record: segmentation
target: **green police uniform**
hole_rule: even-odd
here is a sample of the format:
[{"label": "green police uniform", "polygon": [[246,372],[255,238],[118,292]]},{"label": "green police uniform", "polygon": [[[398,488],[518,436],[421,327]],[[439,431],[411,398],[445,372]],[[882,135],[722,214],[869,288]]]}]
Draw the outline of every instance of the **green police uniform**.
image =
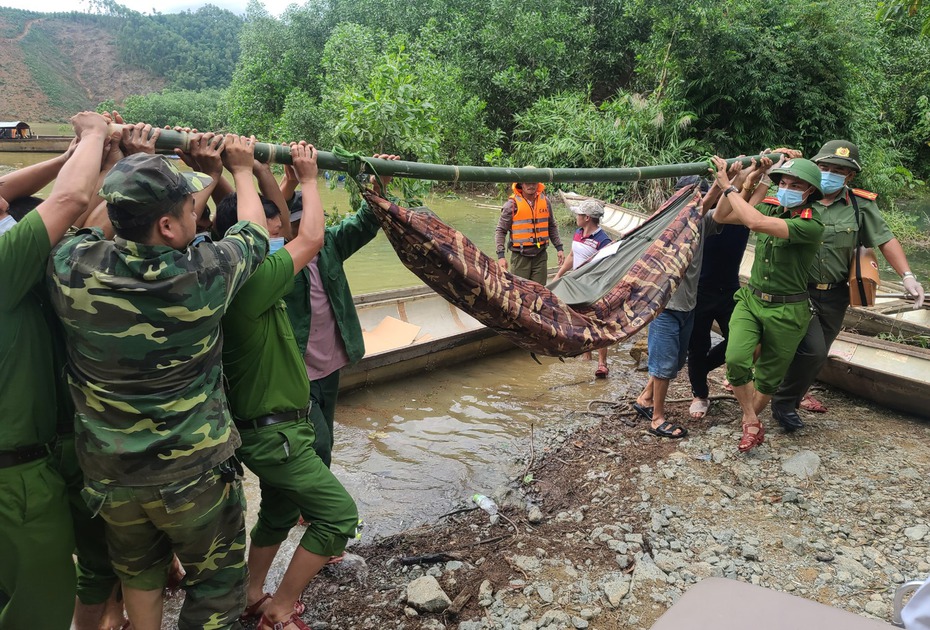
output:
[{"label": "green police uniform", "polygon": [[[364,203],[355,214],[326,229],[324,235],[324,243],[317,260],[322,286],[333,312],[339,338],[352,365],[363,357],[365,350],[361,327],[343,265],[347,259],[376,236],[381,227],[368,205]],[[315,449],[326,465],[330,465],[334,440],[334,417],[339,384],[339,370],[311,382],[311,395],[313,402],[310,414],[315,434]],[[294,278],[294,289],[284,297],[287,307],[287,311],[301,356],[305,356],[310,334],[311,317],[309,269],[305,268]]]},{"label": "green police uniform", "polygon": [[75,590],[75,572],[72,557],[74,541],[64,482],[50,464],[49,456],[56,434],[56,385],[52,339],[35,286],[42,278],[51,247],[45,225],[38,213],[31,213],[0,238],[0,401],[0,589],[6,601],[0,609],[0,629],[16,630],[35,627],[68,628],[73,613]]},{"label": "green police uniform", "polygon": [[[269,244],[265,229],[243,221],[232,227],[222,241],[201,243],[183,250],[116,239],[108,242],[99,230],[82,230],[55,249],[48,269],[51,301],[66,331],[69,363],[68,380],[76,406],[76,440],[78,457],[87,482],[83,494],[93,512],[99,512],[106,522],[109,553],[116,573],[126,586],[141,590],[163,589],[174,552],[186,569],[186,598],[178,620],[178,628],[231,628],[246,603],[244,496],[231,459],[239,442],[222,387],[221,319],[236,293],[261,262]],[[162,157],[139,154],[122,159],[106,177],[102,191],[118,231],[134,220],[120,213],[132,203],[146,204],[134,211],[141,213],[164,198],[165,203],[183,201],[194,189],[184,181],[199,174],[181,174]]]},{"label": "green police uniform", "polygon": [[[763,394],[774,394],[806,329],[811,316],[807,296],[807,277],[823,232],[823,225],[815,211],[808,207],[796,210],[789,210],[779,206],[775,198],[768,198],[757,208],[764,214],[786,220],[790,237],[786,239],[758,233],[749,285],[738,290],[735,296],[736,306],[730,321],[730,336],[726,353],[727,378],[736,387],[754,380],[756,390]],[[762,349],[758,359],[753,366],[754,349],[761,343]]]},{"label": "green police uniform", "polygon": [[283,541],[300,516],[309,524],[299,544],[309,552],[326,556],[342,554],[348,539],[354,536],[359,517],[354,501],[314,450],[315,433],[308,417],[310,386],[302,356],[298,349],[282,298],[294,288],[293,261],[287,249],[281,249],[266,259],[237,295],[223,319],[224,342],[223,357],[229,403],[242,439],[237,455],[259,477],[262,499],[257,522],[251,533],[252,544],[262,547],[275,546]]},{"label": "green police uniform", "polygon": [[[772,410],[777,419],[793,414],[825,363],[831,346],[840,331],[849,301],[847,277],[856,247],[860,241],[867,247],[879,247],[894,238],[875,201],[877,195],[864,190],[844,188],[831,205],[825,206],[817,201],[814,206],[819,212],[826,228],[808,278],[811,301],[814,313],[811,323],[782,382],[772,400]],[[825,144],[813,159],[817,163],[823,162],[859,171],[858,147],[847,141],[835,140]],[[856,207],[860,210],[857,224]]]}]

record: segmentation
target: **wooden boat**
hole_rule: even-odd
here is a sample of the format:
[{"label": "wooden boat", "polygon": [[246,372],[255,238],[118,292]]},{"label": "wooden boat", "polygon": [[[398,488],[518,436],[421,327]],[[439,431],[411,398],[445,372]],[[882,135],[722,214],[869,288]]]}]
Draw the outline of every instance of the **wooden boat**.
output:
[{"label": "wooden boat", "polygon": [[848,392],[887,407],[925,418],[930,418],[930,350],[876,338],[842,332],[831,347],[827,363],[819,375],[820,380]]},{"label": "wooden boat", "polygon": [[428,371],[446,365],[492,355],[516,346],[445,300],[426,286],[364,294],[355,298],[356,309],[365,335],[366,353],[358,364],[343,368],[340,379],[340,390],[345,391],[392,380],[423,371]]},{"label": "wooden boat", "polygon": [[616,239],[641,225],[649,216],[648,214],[586,196],[571,192],[560,191],[560,196],[563,202],[569,210],[575,210],[583,201],[592,200],[604,205],[605,213],[601,220],[600,225],[611,237]]},{"label": "wooden boat", "polygon": [[0,139],[0,152],[24,152],[61,153],[67,150],[74,136],[34,136],[26,138]]},{"label": "wooden boat", "polygon": [[914,309],[912,300],[902,299],[898,297],[882,298],[882,294],[898,296],[904,293],[904,287],[895,283],[883,282],[879,289],[876,305],[869,307],[852,307],[848,309],[843,324],[845,330],[871,336],[881,335],[895,339],[906,339],[923,338],[930,343],[930,308]]}]

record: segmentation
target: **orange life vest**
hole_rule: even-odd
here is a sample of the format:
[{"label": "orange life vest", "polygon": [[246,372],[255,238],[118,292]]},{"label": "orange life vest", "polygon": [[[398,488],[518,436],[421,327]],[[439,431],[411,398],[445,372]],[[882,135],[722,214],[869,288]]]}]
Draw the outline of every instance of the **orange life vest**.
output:
[{"label": "orange life vest", "polygon": [[517,184],[512,184],[513,194],[508,198],[516,204],[513,215],[511,240],[514,248],[527,247],[542,247],[547,245],[549,241],[548,229],[550,214],[549,205],[543,192],[545,187],[540,183],[534,206],[530,206],[529,202],[523,197],[522,191]]}]

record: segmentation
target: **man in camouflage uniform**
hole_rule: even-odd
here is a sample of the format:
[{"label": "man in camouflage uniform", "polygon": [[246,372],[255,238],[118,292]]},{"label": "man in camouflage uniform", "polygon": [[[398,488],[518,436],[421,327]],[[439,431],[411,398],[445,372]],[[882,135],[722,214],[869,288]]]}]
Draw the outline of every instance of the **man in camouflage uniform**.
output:
[{"label": "man in camouflage uniform", "polygon": [[[0,237],[0,358],[0,483],[0,629],[69,628],[75,601],[74,538],[64,482],[51,461],[56,432],[57,398],[53,343],[38,286],[41,282],[50,250],[86,208],[92,197],[107,131],[104,118],[86,111],[71,119],[80,145],[62,167],[50,197]],[[16,197],[14,185],[7,192]]]},{"label": "man in camouflage uniform", "polygon": [[824,221],[825,229],[817,254],[809,271],[808,284],[814,316],[789,368],[772,401],[772,415],[788,433],[804,427],[804,423],[796,410],[826,361],[829,349],[840,331],[849,301],[848,273],[857,245],[861,243],[867,247],[878,247],[888,262],[900,276],[907,292],[916,297],[915,308],[923,305],[924,291],[912,272],[903,249],[888,227],[879,210],[874,192],[849,187],[861,169],[858,146],[846,140],[832,140],[824,144],[813,160],[821,170],[821,184],[825,196],[813,205]]},{"label": "man in camouflage uniform", "polygon": [[[820,175],[816,165],[802,158],[792,159],[769,171],[771,178],[778,186],[777,197],[763,197],[764,188],[755,189],[763,174],[772,164],[768,158],[762,158],[761,168],[747,175],[743,193],[756,193],[747,201],[730,182],[725,161],[714,156],[717,186],[724,192],[714,217],[719,223],[741,223],[757,234],[755,256],[748,285],[735,293],[736,305],[729,324],[730,336],[726,353],[727,375],[742,409],[743,434],[738,447],[740,452],[746,452],[763,443],[765,431],[757,415],[768,405],[786,371],[811,319],[807,286],[807,275],[824,230],[823,225],[811,204],[822,197]],[[758,359],[753,358],[758,345],[762,347]]]},{"label": "man in camouflage uniform", "polygon": [[[50,299],[66,330],[70,387],[75,400],[77,452],[86,478],[85,499],[106,521],[110,558],[123,586],[127,612],[136,630],[157,630],[161,625],[162,597],[173,552],[187,569],[185,602],[178,621],[178,628],[231,628],[244,607],[247,576],[245,561],[244,497],[233,454],[241,441],[229,414],[221,382],[221,319],[233,297],[263,259],[269,245],[262,207],[252,184],[253,140],[227,135],[222,156],[239,189],[239,222],[217,243],[205,241],[189,246],[196,233],[195,195],[209,195],[214,181],[201,173],[181,173],[162,156],[139,153],[123,159],[107,174],[100,192],[117,235],[115,241],[106,241],[99,230],[82,230],[54,251],[49,267]],[[208,133],[195,139],[220,149]]]}]

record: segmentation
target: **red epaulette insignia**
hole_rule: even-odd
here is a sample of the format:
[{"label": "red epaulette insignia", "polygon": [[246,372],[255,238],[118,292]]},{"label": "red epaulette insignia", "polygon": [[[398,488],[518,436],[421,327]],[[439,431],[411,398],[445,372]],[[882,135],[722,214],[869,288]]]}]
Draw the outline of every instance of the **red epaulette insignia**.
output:
[{"label": "red epaulette insignia", "polygon": [[771,205],[778,206],[781,204],[776,196],[766,196],[762,201],[762,203],[770,204]]},{"label": "red epaulette insignia", "polygon": [[873,192],[861,189],[857,189],[853,188],[851,190],[853,194],[859,197],[867,199],[873,201],[877,199],[878,194]]},{"label": "red epaulette insignia", "polygon": [[810,208],[808,208],[803,210],[794,212],[791,216],[797,216],[803,219],[808,220],[813,219],[813,210]]}]

